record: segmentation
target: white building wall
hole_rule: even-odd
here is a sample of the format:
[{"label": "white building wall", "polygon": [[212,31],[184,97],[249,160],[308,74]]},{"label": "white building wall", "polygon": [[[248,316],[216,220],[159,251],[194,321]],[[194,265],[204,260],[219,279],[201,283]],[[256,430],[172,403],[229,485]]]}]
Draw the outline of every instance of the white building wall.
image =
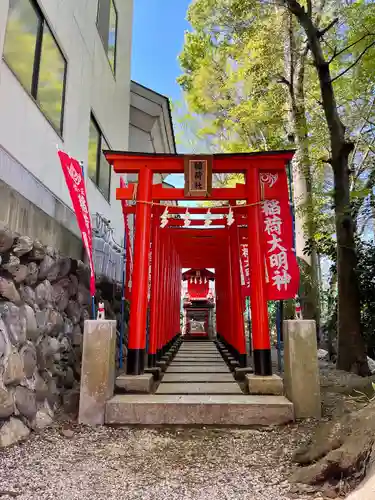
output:
[{"label": "white building wall", "polygon": [[[60,138],[33,100],[23,88],[4,61],[0,59],[0,145],[65,204],[72,207],[56,152],[56,145],[77,159],[84,161],[86,173],[87,167],[90,113],[91,109],[110,147],[116,150],[127,150],[129,133],[130,69],[133,0],[117,0],[118,20],[117,56],[116,78],[114,77],[96,26],[97,0],[37,0],[67,60],[67,78],[64,121],[64,136]],[[120,203],[115,200],[115,191],[120,183],[112,172],[110,203],[106,200],[86,175],[89,206],[92,213],[100,212],[110,219],[118,240],[122,238],[123,224]],[[0,52],[2,55],[9,0],[0,0]],[[20,181],[15,171],[12,187],[16,188]]]},{"label": "white building wall", "polygon": [[129,150],[132,151],[147,153],[154,153],[155,151],[152,141],[151,134],[146,131],[136,127],[130,124],[129,137]]}]

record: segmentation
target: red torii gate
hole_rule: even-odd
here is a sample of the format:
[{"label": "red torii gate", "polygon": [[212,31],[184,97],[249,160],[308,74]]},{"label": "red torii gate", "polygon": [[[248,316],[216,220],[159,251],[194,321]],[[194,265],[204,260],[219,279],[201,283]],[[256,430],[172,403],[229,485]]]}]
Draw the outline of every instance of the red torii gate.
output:
[{"label": "red torii gate", "polygon": [[[146,342],[146,325],[150,244],[152,239],[152,274],[150,316],[149,365],[153,366],[157,358],[170,344],[180,329],[180,292],[182,267],[213,267],[216,271],[217,305],[217,329],[225,343],[237,356],[242,366],[246,365],[246,346],[241,295],[238,221],[228,228],[220,229],[192,229],[178,228],[182,223],[177,220],[171,220],[165,229],[160,228],[161,200],[229,200],[232,206],[238,200],[246,200],[246,207],[235,209],[242,223],[247,218],[250,268],[254,371],[258,375],[271,375],[272,371],[265,274],[265,266],[262,242],[261,202],[262,198],[259,176],[262,172],[285,171],[286,164],[292,159],[294,152],[288,151],[235,154],[217,154],[212,156],[212,173],[244,173],[246,182],[233,188],[213,188],[210,197],[186,197],[183,189],[169,188],[152,184],[153,173],[184,173],[185,155],[167,154],[145,154],[126,152],[106,151],[104,155],[117,173],[138,173],[138,184],[136,190],[134,185],[117,189],[117,200],[136,200],[135,215],[135,236],[128,345],[127,374],[143,374]],[[169,213],[182,213],[187,209],[182,207],[169,207]],[[229,209],[211,208],[211,214],[227,213]],[[188,207],[190,213],[206,213],[206,209]],[[202,225],[203,221],[194,221],[191,225]],[[134,211],[134,207],[127,207],[129,212]]]}]

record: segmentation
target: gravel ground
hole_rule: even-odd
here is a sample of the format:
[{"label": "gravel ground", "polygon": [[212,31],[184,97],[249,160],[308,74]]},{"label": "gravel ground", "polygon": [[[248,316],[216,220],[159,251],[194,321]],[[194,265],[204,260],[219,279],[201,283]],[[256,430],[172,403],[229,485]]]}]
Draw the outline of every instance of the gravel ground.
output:
[{"label": "gravel ground", "polygon": [[[15,498],[19,500],[121,500],[127,499],[158,500],[227,500],[231,499],[252,500],[286,500],[290,498],[290,486],[287,480],[291,472],[291,454],[311,431],[315,424],[311,422],[266,430],[242,429],[165,429],[101,428],[93,429],[76,426],[66,427],[58,425],[40,434],[35,434],[25,443],[0,452],[0,500]],[[291,496],[300,500],[322,498],[318,495],[308,496],[292,494]]]}]

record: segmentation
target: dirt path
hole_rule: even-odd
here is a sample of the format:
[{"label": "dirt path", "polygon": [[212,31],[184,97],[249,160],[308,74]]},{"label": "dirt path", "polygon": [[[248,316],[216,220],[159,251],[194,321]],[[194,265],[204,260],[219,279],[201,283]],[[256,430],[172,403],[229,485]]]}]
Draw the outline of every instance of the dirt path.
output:
[{"label": "dirt path", "polygon": [[[135,499],[150,500],[206,500],[285,500],[289,498],[289,485],[287,481],[291,471],[291,454],[311,430],[311,422],[272,430],[188,429],[180,430],[122,429],[100,428],[94,430],[77,426],[68,431],[57,426],[39,435],[34,435],[25,443],[0,452],[0,500],[15,498],[19,500],[131,500]],[[308,496],[298,495],[298,500],[313,499],[318,495]]]}]

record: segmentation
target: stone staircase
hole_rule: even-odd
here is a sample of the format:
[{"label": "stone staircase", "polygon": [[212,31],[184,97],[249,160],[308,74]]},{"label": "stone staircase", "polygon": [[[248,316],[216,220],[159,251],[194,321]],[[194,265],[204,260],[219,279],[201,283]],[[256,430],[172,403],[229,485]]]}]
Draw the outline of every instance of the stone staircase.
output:
[{"label": "stone staircase", "polygon": [[[250,395],[246,393],[246,386],[235,379],[236,362],[230,363],[230,356],[226,357],[224,348],[209,340],[200,341],[177,342],[165,357],[167,367],[159,382],[153,385],[153,394],[117,394],[106,403],[105,423],[109,424],[146,425],[210,425],[243,426],[283,424],[294,420],[293,405],[284,396]],[[124,387],[119,376],[116,384],[118,388]]]}]

